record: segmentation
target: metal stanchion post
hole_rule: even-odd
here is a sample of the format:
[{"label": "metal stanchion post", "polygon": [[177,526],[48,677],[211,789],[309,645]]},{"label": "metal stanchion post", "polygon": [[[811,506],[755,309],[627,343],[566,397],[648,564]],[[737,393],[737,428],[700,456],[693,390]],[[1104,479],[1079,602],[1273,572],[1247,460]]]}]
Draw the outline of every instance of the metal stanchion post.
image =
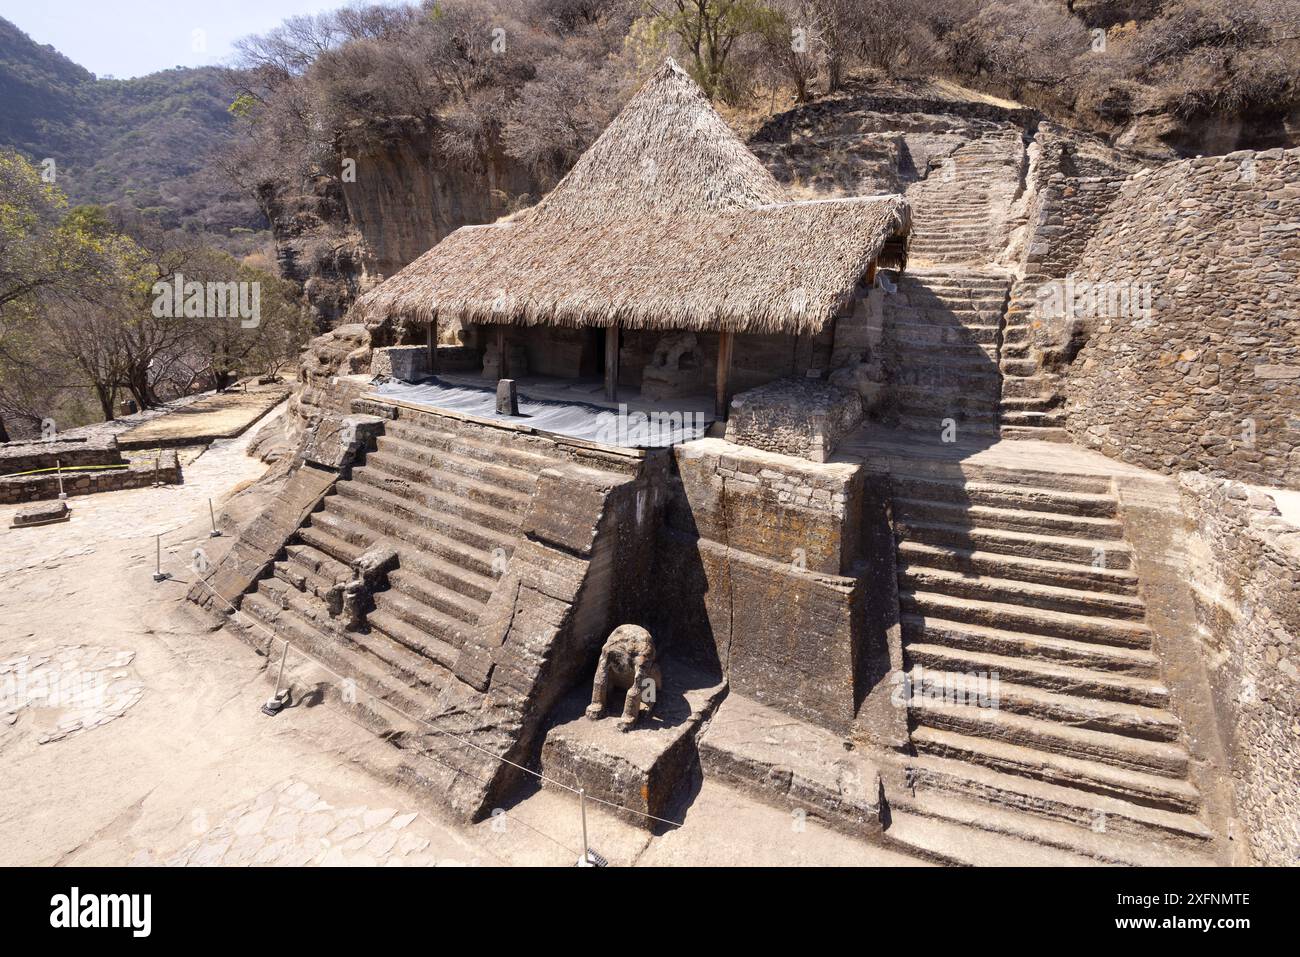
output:
[{"label": "metal stanchion post", "polygon": [[56,473],[58,481],[59,491],[58,500],[67,500],[67,495],[64,486],[61,471],[61,460],[56,458]]},{"label": "metal stanchion post", "polygon": [[156,535],[156,570],[153,576],[154,582],[161,582],[170,578],[170,574],[161,570],[161,535]]},{"label": "metal stanchion post", "polygon": [[282,690],[282,682],[289,649],[289,642],[285,639],[281,660],[278,671],[275,691],[273,695],[262,707],[263,713],[273,717],[280,712],[287,704],[288,694],[287,690]]},{"label": "metal stanchion post", "polygon": [[211,538],[220,537],[222,533],[218,529],[215,520],[215,515],[212,500],[213,499],[209,498],[209,507],[212,529],[210,533]]}]

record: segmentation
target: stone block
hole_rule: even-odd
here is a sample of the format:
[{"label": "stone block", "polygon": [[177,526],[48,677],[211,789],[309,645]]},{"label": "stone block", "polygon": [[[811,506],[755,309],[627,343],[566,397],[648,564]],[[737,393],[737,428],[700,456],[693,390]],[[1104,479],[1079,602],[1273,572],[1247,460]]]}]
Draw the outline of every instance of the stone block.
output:
[{"label": "stone block", "polygon": [[428,347],[412,345],[375,348],[371,356],[370,373],[375,376],[383,375],[401,381],[419,381],[429,375],[428,362]]},{"label": "stone block", "polygon": [[541,773],[546,777],[572,787],[584,787],[589,796],[613,803],[621,809],[613,812],[639,826],[653,831],[657,823],[645,815],[671,819],[674,799],[682,793],[698,767],[695,737],[726,691],[720,678],[670,659],[663,664],[663,684],[653,712],[643,717],[630,732],[617,731],[615,715],[609,713],[598,721],[583,716],[592,693],[590,680],[565,697],[553,712],[541,754]]},{"label": "stone block", "polygon": [[65,501],[59,500],[42,502],[19,509],[13,516],[12,527],[16,528],[20,527],[45,525],[69,520],[70,512]]},{"label": "stone block", "polygon": [[840,439],[859,425],[864,417],[861,395],[822,380],[805,378],[784,378],[740,394],[732,400],[727,429],[727,441],[826,463]]},{"label": "stone block", "polygon": [[700,760],[705,776],[715,776],[751,792],[768,803],[794,811],[801,810],[854,837],[871,837],[881,834],[881,785],[878,769],[867,758],[847,748],[844,739],[815,726],[791,720],[786,714],[762,705],[733,691],[718,709],[699,741]]},{"label": "stone block", "polygon": [[374,447],[376,437],[383,433],[385,419],[375,415],[361,414],[342,416],[330,413],[322,416],[310,427],[304,438],[303,451],[304,460],[322,467],[340,471],[348,467],[361,452]]}]

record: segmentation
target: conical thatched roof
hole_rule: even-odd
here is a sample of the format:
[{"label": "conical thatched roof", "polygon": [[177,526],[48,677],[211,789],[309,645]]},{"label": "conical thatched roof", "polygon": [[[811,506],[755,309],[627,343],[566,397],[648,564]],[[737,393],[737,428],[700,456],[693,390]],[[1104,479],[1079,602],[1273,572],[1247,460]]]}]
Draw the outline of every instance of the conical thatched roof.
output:
[{"label": "conical thatched roof", "polygon": [[782,187],[718,114],[696,83],[670,58],[631,99],[553,191],[533,211],[538,218],[589,222],[653,213],[669,215],[727,211],[788,200]]},{"label": "conical thatched roof", "polygon": [[771,175],[735,135],[686,73],[669,60],[639,91],[547,198],[512,222],[461,228],[357,302],[356,318],[371,323],[395,318],[424,323],[437,317],[469,323],[544,324],[758,332],[815,332],[850,303],[855,285],[888,244],[899,263],[910,223],[908,206],[900,196],[792,202]]}]

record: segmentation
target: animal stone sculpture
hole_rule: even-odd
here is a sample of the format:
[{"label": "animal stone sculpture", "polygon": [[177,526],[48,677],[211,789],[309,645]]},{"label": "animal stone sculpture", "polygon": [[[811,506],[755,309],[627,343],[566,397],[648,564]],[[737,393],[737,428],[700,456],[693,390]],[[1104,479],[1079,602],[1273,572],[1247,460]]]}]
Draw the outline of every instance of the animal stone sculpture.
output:
[{"label": "animal stone sculpture", "polygon": [[629,731],[637,722],[643,702],[649,714],[657,700],[662,678],[652,637],[646,629],[635,625],[621,625],[613,631],[603,646],[596,672],[591,703],[586,710],[586,716],[593,720],[601,718],[605,709],[607,694],[612,689],[624,691],[623,710],[617,724],[619,731]]}]

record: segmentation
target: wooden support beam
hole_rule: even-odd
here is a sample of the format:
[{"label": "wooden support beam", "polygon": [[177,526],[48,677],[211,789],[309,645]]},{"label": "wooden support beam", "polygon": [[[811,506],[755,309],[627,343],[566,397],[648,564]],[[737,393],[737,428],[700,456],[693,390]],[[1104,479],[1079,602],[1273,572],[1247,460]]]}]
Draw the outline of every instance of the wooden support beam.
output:
[{"label": "wooden support beam", "polygon": [[716,380],[715,413],[719,418],[726,419],[728,412],[730,397],[729,392],[729,379],[734,341],[734,333],[725,330],[720,333],[719,342]]},{"label": "wooden support beam", "polygon": [[438,371],[436,318],[427,323],[428,366],[428,370],[431,375],[435,375]]},{"label": "wooden support beam", "polygon": [[612,325],[606,329],[604,373],[605,377],[605,394],[607,401],[617,402],[617,391],[619,374],[620,330],[617,325]]}]

